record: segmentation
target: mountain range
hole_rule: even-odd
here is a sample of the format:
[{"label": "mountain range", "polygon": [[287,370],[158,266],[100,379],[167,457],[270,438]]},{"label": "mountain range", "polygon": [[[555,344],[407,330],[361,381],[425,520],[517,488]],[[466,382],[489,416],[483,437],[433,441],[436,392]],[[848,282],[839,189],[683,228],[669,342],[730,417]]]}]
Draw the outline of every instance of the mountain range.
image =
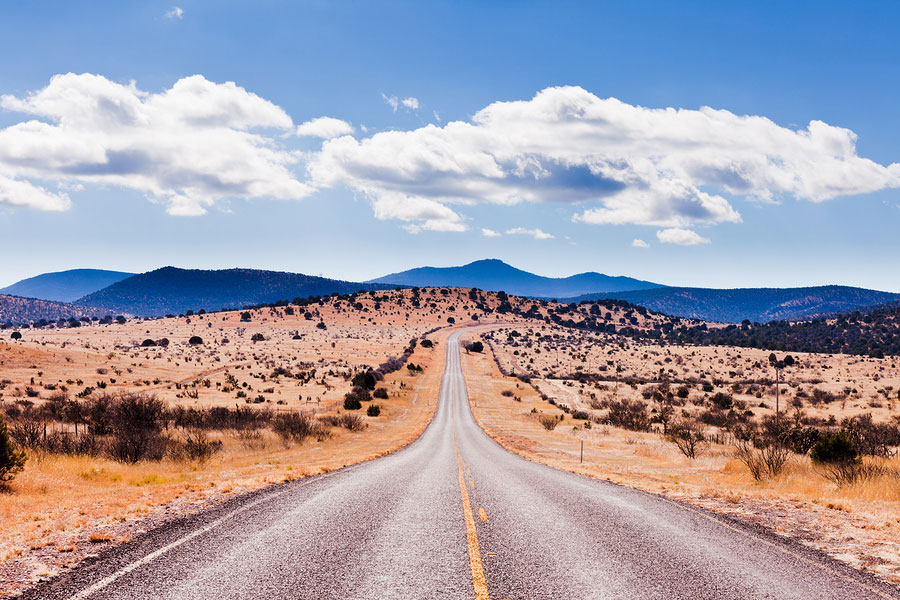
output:
[{"label": "mountain range", "polygon": [[[792,320],[865,309],[900,301],[900,294],[843,286],[724,289],[673,287],[633,278],[590,272],[559,278],[545,277],[521,270],[495,258],[453,267],[422,267],[387,275],[362,283],[337,280],[295,273],[248,269],[203,270],[166,267],[135,275],[120,272],[85,269],[44,274],[16,283],[0,292],[14,295],[0,296],[0,322],[23,323],[40,319],[102,314],[126,314],[149,317],[183,313],[189,310],[220,310],[335,293],[341,294],[365,290],[391,289],[398,286],[479,288],[488,291],[502,291],[514,295],[571,302],[604,299],[623,300],[674,316],[724,322]],[[66,297],[71,303],[52,304],[45,301]],[[29,300],[17,296],[30,296],[41,300]]]},{"label": "mountain range", "polygon": [[659,284],[622,276],[611,276],[594,272],[582,273],[563,278],[550,278],[523,271],[497,259],[486,259],[455,267],[423,267],[383,276],[367,283],[427,287],[452,287],[479,288],[488,291],[502,291],[513,295],[533,297],[567,297],[600,292],[617,292],[660,288]]},{"label": "mountain range", "polygon": [[343,294],[362,290],[379,289],[384,286],[356,283],[294,273],[248,269],[204,270],[174,268],[170,266],[130,277],[80,298],[76,303],[87,306],[103,306],[118,311],[144,316],[157,316],[183,313],[189,310],[217,310],[225,308],[240,308],[250,305],[269,303],[301,297],[326,295],[333,293]]},{"label": "mountain range", "polygon": [[70,270],[43,274],[23,280],[0,290],[0,294],[60,302],[72,302],[86,295],[134,275],[133,273],[94,269],[74,269]]},{"label": "mountain range", "polygon": [[721,289],[674,287],[583,295],[564,300],[570,302],[605,299],[619,299],[673,316],[723,322],[738,323],[746,320],[763,323],[778,320],[799,320],[868,308],[900,301],[900,294],[852,287],[832,285],[827,286],[788,288],[763,288]]}]

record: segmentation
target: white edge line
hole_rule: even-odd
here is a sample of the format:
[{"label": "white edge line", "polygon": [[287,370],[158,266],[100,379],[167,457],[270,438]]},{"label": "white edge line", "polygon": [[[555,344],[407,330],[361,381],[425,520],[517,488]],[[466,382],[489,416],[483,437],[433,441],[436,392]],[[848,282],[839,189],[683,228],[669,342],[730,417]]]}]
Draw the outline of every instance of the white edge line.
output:
[{"label": "white edge line", "polygon": [[[286,489],[279,492],[267,495],[252,502],[244,505],[219,518],[199,529],[195,530],[181,538],[162,547],[136,561],[131,563],[98,581],[74,595],[69,596],[69,600],[84,600],[130,572],[154,560],[160,556],[181,545],[215,528],[236,515],[252,508],[262,503],[275,499],[293,490],[294,489]],[[339,471],[333,471],[308,481],[302,487],[323,479]]]}]

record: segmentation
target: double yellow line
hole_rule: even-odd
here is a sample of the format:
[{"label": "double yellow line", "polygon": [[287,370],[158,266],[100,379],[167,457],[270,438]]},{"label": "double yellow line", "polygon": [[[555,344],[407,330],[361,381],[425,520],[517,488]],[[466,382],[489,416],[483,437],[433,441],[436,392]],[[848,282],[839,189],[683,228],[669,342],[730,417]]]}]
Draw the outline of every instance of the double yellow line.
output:
[{"label": "double yellow line", "polygon": [[490,600],[482,563],[475,521],[464,476],[464,467],[455,435],[456,425],[455,411],[456,405],[456,395],[451,393],[452,402],[451,407],[452,436],[455,453],[458,465],[458,476],[461,494],[464,515],[466,526],[467,542],[472,579],[476,600]]}]

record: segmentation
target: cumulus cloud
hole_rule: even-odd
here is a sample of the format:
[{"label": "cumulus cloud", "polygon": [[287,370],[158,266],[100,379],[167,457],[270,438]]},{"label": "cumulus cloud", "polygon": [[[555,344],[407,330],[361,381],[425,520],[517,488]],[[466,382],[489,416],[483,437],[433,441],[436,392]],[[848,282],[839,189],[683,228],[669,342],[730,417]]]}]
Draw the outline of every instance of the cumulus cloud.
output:
[{"label": "cumulus cloud", "polygon": [[0,204],[16,205],[44,211],[60,211],[67,210],[70,206],[70,199],[66,193],[52,193],[41,187],[30,182],[7,177],[0,173]]},{"label": "cumulus cloud", "polygon": [[707,244],[711,241],[701,236],[692,230],[680,228],[670,228],[656,232],[656,236],[659,241],[664,243],[688,246],[704,244]]},{"label": "cumulus cloud", "polygon": [[183,17],[184,12],[182,8],[176,6],[164,13],[164,16],[169,19],[172,20],[176,19],[181,20]]},{"label": "cumulus cloud", "polygon": [[641,239],[634,239],[631,244],[632,247],[639,248],[649,248],[649,244],[643,240]]},{"label": "cumulus cloud", "polygon": [[487,228],[481,228],[481,232],[484,237],[492,238],[499,237],[502,235],[501,233],[491,229]]},{"label": "cumulus cloud", "polygon": [[506,230],[506,235],[525,235],[534,237],[537,240],[554,239],[553,235],[545,232],[538,228],[530,229],[529,229],[519,227]]},{"label": "cumulus cloud", "polygon": [[[0,107],[34,117],[0,130],[0,170],[15,181],[52,180],[65,184],[105,184],[137,190],[166,205],[170,213],[178,215],[202,214],[218,200],[227,197],[296,199],[308,195],[313,189],[297,179],[291,168],[299,159],[299,154],[280,147],[278,134],[294,130],[291,118],[279,107],[233,83],[213,83],[198,75],[180,79],[169,89],[156,94],[139,90],[134,82],[124,85],[94,74],[69,74],[54,76],[46,87],[23,97],[0,95]],[[51,195],[31,184],[31,191],[7,183],[6,190],[12,189],[20,200],[4,200],[37,207],[66,208],[70,202],[64,195]]]},{"label": "cumulus cloud", "polygon": [[[573,219],[590,224],[633,224],[672,228],[740,222],[741,216],[732,203],[737,198],[772,201],[788,196],[818,202],[839,196],[860,194],[900,185],[900,164],[884,166],[856,155],[856,135],[849,130],[813,120],[805,129],[785,129],[765,117],[737,115],[725,110],[654,109],[631,105],[612,98],[602,99],[579,87],[552,87],[526,101],[496,102],[477,112],[470,121],[453,121],[441,126],[432,124],[410,131],[386,131],[359,140],[347,136],[326,142],[308,166],[311,183],[318,187],[346,185],[374,199],[402,195],[406,204],[470,205],[480,203],[507,205],[534,202],[568,203],[575,206]],[[392,107],[400,105],[396,97],[385,98]]]},{"label": "cumulus cloud", "polygon": [[354,133],[354,128],[347,122],[339,119],[328,117],[320,117],[303,123],[296,128],[296,135],[322,138],[329,139],[343,135],[349,135]]}]

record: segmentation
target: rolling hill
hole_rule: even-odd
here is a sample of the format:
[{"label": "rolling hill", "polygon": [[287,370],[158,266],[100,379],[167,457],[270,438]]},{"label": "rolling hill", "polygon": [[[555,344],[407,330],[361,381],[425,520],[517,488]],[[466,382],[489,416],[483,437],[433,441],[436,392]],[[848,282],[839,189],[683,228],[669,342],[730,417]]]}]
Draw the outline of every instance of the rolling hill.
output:
[{"label": "rolling hill", "polygon": [[482,289],[488,291],[503,291],[509,294],[524,296],[554,298],[601,292],[603,293],[658,288],[658,284],[622,276],[610,276],[593,272],[583,273],[563,278],[544,277],[521,270],[497,259],[486,259],[455,267],[421,267],[373,279],[369,283],[425,287],[445,286]]},{"label": "rolling hill", "polygon": [[208,270],[191,270],[172,267],[166,267],[130,277],[79,299],[77,303],[86,306],[101,306],[141,316],[155,316],[184,313],[188,310],[234,308],[302,297],[354,292],[360,290],[383,289],[390,286],[374,284],[362,284],[294,273],[246,269]]},{"label": "rolling hill", "polygon": [[843,286],[832,285],[828,286],[789,288],[754,288],[720,289],[674,287],[595,294],[587,294],[565,300],[571,302],[604,299],[619,299],[673,316],[722,322],[739,323],[746,319],[761,323],[778,320],[807,319],[822,315],[855,311],[900,300],[900,294]]},{"label": "rolling hill", "polygon": [[5,288],[0,289],[0,294],[60,302],[72,302],[86,295],[99,290],[133,275],[133,273],[94,269],[74,269],[60,272],[46,273],[19,281]]},{"label": "rolling hill", "polygon": [[79,319],[83,317],[103,317],[112,312],[100,307],[88,307],[65,303],[56,302],[38,299],[6,295],[0,295],[0,324],[10,324],[17,325],[28,324],[43,319],[49,321],[72,318]]}]

